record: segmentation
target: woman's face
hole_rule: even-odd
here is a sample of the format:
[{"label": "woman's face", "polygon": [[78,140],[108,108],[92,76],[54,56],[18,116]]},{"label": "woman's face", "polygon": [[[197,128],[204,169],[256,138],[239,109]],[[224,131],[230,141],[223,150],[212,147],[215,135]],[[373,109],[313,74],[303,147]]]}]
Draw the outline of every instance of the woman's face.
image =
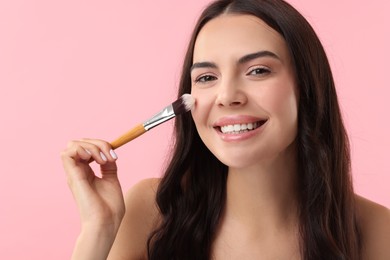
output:
[{"label": "woman's face", "polygon": [[239,168],[248,167],[261,163],[265,160],[273,160],[282,157],[295,140],[297,133],[297,115],[298,97],[292,65],[285,41],[277,32],[256,17],[248,15],[233,15],[229,14],[220,16],[211,20],[203,27],[198,36],[194,48],[193,65],[191,69],[191,79],[192,83],[191,92],[196,101],[192,114],[198,132],[201,138],[210,151],[222,162],[231,167]]}]

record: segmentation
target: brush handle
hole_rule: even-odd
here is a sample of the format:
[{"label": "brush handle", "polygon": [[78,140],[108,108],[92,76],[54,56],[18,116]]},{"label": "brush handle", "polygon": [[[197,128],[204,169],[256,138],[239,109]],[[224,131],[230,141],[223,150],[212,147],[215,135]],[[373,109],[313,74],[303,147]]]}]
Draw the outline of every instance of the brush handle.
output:
[{"label": "brush handle", "polygon": [[136,126],[132,129],[118,138],[112,142],[110,143],[113,149],[115,149],[119,147],[136,138],[146,132],[146,131],[143,125],[141,124]]}]

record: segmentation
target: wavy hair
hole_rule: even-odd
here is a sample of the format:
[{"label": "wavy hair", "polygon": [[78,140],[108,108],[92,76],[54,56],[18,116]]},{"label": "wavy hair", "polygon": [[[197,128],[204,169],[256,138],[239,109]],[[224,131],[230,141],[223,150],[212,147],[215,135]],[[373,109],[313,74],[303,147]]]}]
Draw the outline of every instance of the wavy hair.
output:
[{"label": "wavy hair", "polygon": [[[354,195],[350,170],[350,152],[348,139],[343,123],[331,70],[323,47],[313,29],[303,16],[289,4],[281,0],[220,0],[212,3],[203,11],[195,27],[184,59],[178,97],[191,91],[190,68],[193,62],[193,53],[195,41],[199,32],[208,21],[222,14],[248,14],[258,17],[279,33],[285,40],[291,57],[299,92],[297,149],[298,167],[300,227],[300,247],[302,259],[351,260],[361,259],[360,246],[360,234],[356,219]],[[175,142],[171,160],[157,190],[156,201],[162,216],[159,226],[150,236],[148,242],[148,257],[152,260],[170,259],[185,260],[211,259],[212,244],[226,200],[227,166],[221,163],[205,146],[197,133],[191,114],[187,113],[175,120]]]}]

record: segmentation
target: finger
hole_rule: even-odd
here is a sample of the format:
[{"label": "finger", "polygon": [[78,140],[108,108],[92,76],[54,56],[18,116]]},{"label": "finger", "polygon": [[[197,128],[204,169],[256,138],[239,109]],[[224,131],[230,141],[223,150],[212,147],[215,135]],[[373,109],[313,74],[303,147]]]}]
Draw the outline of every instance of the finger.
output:
[{"label": "finger", "polygon": [[118,159],[118,157],[116,153],[114,151],[109,143],[103,140],[96,139],[92,139],[84,138],[85,139],[81,139],[81,141],[94,144],[95,145],[100,148],[101,154],[99,155],[103,158],[101,159],[112,162]]},{"label": "finger", "polygon": [[[64,168],[69,178],[73,177],[74,173],[76,173],[77,177],[85,178],[94,173],[93,172],[88,164],[94,160],[99,164],[104,164],[107,162],[107,158],[102,154],[100,148],[95,145],[91,143],[79,141],[70,141],[66,149],[62,152],[61,156]],[[73,176],[69,176],[70,173]]]},{"label": "finger", "polygon": [[65,169],[70,166],[73,167],[77,164],[76,163],[84,161],[88,161],[92,156],[90,152],[85,149],[81,146],[80,146],[78,142],[72,141],[70,142],[69,142],[67,147],[61,154],[61,158],[64,165]]},{"label": "finger", "polygon": [[103,165],[100,166],[100,167],[102,178],[113,177],[113,178],[117,178],[117,167],[116,162],[108,162]]},{"label": "finger", "polygon": [[99,164],[104,164],[108,161],[114,161],[117,160],[113,158],[110,153],[110,150],[106,151],[108,147],[104,145],[104,142],[101,142],[91,141],[92,139],[87,141],[84,139],[82,140],[74,141],[77,145],[82,147],[90,156],[87,161],[88,161],[88,163],[92,162],[94,160]]},{"label": "finger", "polygon": [[87,157],[90,157],[90,153],[85,149],[81,146],[79,141],[70,141],[69,143],[68,141],[67,147],[62,153],[62,157],[70,157],[78,160],[82,159],[86,160],[90,158]]},{"label": "finger", "polygon": [[[90,179],[95,177],[95,175],[90,166],[89,167],[90,162],[95,161],[100,165],[104,165],[109,162],[115,162],[118,157],[112,149],[110,149],[110,145],[106,142],[101,140],[87,139],[81,140],[75,140],[69,142],[67,148],[62,153],[62,159],[64,168],[70,180],[75,179]],[[111,164],[106,167],[103,167],[102,174],[116,174],[116,164],[112,165]]]}]

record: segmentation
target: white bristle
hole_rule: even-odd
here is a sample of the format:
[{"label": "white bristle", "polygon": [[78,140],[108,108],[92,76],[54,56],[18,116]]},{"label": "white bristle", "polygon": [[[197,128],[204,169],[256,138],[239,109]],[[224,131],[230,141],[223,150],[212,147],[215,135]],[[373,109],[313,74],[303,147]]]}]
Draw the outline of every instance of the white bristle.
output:
[{"label": "white bristle", "polygon": [[195,101],[195,99],[189,94],[184,94],[180,97],[182,97],[183,104],[184,104],[187,111],[191,110],[193,108]]}]

